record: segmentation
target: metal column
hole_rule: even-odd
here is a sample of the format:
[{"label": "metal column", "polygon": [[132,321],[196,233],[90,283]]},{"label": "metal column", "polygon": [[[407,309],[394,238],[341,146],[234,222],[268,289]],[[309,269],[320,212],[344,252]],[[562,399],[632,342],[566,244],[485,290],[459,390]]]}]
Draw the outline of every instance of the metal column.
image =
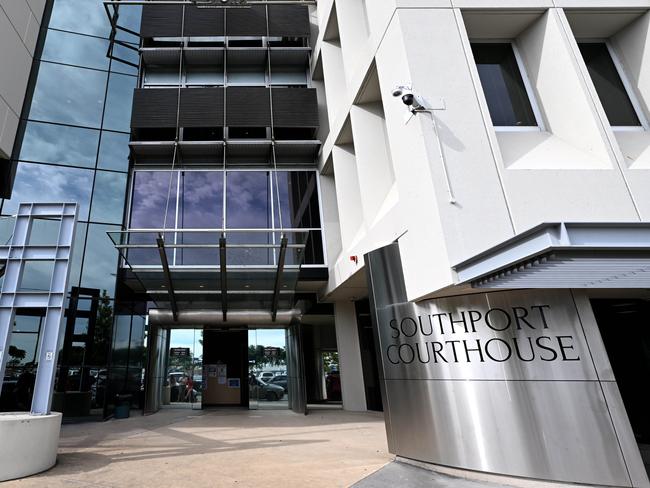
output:
[{"label": "metal column", "polygon": [[[0,296],[0,379],[4,376],[16,309],[21,308],[40,308],[46,310],[42,334],[39,340],[39,351],[38,365],[31,410],[33,415],[44,415],[50,412],[59,349],[64,331],[62,327],[69,274],[69,266],[73,248],[78,210],[76,203],[57,204],[28,204],[24,203],[19,206],[12,238],[8,245],[0,247],[0,260],[6,261],[6,272]],[[21,291],[25,263],[30,261],[53,262],[53,270],[48,291]],[[34,219],[45,219],[60,220],[58,234],[50,245],[30,245],[30,239]]]}]

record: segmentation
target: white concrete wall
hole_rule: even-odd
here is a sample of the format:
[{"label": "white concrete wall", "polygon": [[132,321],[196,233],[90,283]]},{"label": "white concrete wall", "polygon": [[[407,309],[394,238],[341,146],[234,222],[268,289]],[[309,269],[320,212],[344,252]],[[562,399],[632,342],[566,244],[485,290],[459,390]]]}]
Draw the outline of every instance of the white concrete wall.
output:
[{"label": "white concrete wall", "polygon": [[[399,238],[409,300],[432,296],[456,284],[451,266],[537,224],[552,221],[628,222],[650,219],[650,138],[648,130],[633,133],[611,130],[574,38],[574,9],[604,10],[595,23],[619,54],[644,112],[650,105],[650,45],[650,0],[402,0],[368,1],[324,0],[318,3],[320,29],[314,52],[314,65],[322,66],[329,117],[329,134],[322,147],[321,170],[335,180],[341,240],[327,238],[336,246],[329,248],[330,281],[322,297],[333,301],[360,269],[348,260]],[[511,39],[516,44],[540,112],[541,130],[502,132],[493,127],[470,47],[470,38]],[[391,96],[392,87],[409,82],[428,101],[443,99],[446,109],[434,112],[442,151],[438,147],[432,119],[425,113],[407,121],[408,112],[399,99]],[[371,83],[378,83],[379,96],[368,101],[366,94]],[[608,7],[623,11],[618,22]]]},{"label": "white concrete wall", "polygon": [[37,40],[46,0],[0,0],[0,157],[8,159],[11,155],[27,85]]},{"label": "white concrete wall", "polygon": [[340,301],[335,304],[335,318],[337,345],[341,382],[343,409],[351,411],[363,411],[367,410],[360,350],[358,330],[354,303],[349,301]]}]

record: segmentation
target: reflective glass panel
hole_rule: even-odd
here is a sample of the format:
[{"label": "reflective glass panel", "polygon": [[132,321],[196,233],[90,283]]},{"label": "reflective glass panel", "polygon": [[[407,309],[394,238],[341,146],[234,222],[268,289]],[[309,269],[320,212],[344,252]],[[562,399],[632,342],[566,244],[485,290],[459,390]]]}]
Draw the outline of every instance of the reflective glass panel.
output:
[{"label": "reflective glass panel", "polygon": [[188,171],[182,175],[180,190],[181,197],[179,209],[179,228],[190,228],[201,229],[222,227],[223,213],[223,171]]},{"label": "reflective glass panel", "polygon": [[24,264],[21,282],[18,288],[19,291],[46,291],[50,290],[54,268],[54,261],[25,261]]},{"label": "reflective glass panel", "polygon": [[18,312],[15,316],[13,331],[16,332],[33,332],[38,333],[41,321],[41,316],[21,315]]},{"label": "reflective glass panel", "polygon": [[79,286],[81,271],[81,267],[82,259],[84,255],[86,235],[87,225],[86,223],[78,223],[77,226],[75,236],[75,240],[69,274],[69,287],[75,286]]},{"label": "reflective glass panel", "polygon": [[[166,228],[174,228],[175,222],[177,183],[178,172],[166,171],[137,171],[134,175],[134,183],[131,207],[131,214],[130,227],[145,229],[162,229],[164,224]],[[167,218],[165,223],[165,214],[167,210]]]},{"label": "reflective glass panel", "polygon": [[32,246],[56,246],[58,242],[61,220],[53,218],[37,218],[33,219],[28,241],[28,244]]},{"label": "reflective glass panel", "polygon": [[118,253],[112,242],[108,236],[107,232],[119,230],[119,227],[107,225],[89,224],[86,250],[82,273],[81,286],[88,288],[95,288],[105,292],[110,296],[114,295],[118,256]]},{"label": "reflective glass panel", "polygon": [[[277,187],[279,199],[279,212],[277,211],[278,198],[273,199],[276,209],[275,227],[280,229],[280,221],[278,213],[281,213],[281,223],[283,228],[320,228],[319,200],[318,199],[317,176],[315,172],[305,171],[277,171]],[[275,179],[271,182],[275,189]]]},{"label": "reflective glass panel", "polygon": [[74,330],[74,334],[77,335],[86,334],[88,333],[89,319],[86,317],[78,317],[75,319]]},{"label": "reflective glass panel", "polygon": [[616,67],[605,43],[579,43],[579,47],[592,80],[610,124],[614,126],[640,126],[641,124]]},{"label": "reflective glass panel", "polygon": [[11,200],[5,200],[3,206],[3,214],[16,214],[19,203],[24,202],[45,203],[54,202],[75,202],[79,204],[79,219],[84,221],[88,219],[89,204],[93,178],[93,171],[84,169],[20,162],[19,161]]},{"label": "reflective glass panel", "polygon": [[[220,171],[188,171],[183,173],[180,189],[179,218],[178,227],[188,229],[222,229],[223,213],[223,183],[224,173]],[[215,265],[219,263],[219,249],[196,249],[184,248],[177,251],[176,264],[191,265],[210,264]],[[220,233],[183,233],[178,236],[179,242],[186,244],[215,244],[219,242]]]},{"label": "reflective glass panel", "polygon": [[136,86],[137,78],[132,76],[112,73],[109,79],[108,91],[104,117],[103,128],[106,129],[126,132],[130,132],[130,121],[133,99],[133,91]]},{"label": "reflective glass panel", "polygon": [[127,366],[128,362],[129,343],[131,323],[131,315],[118,315],[115,320],[114,327],[114,336],[112,362],[112,366]]},{"label": "reflective glass panel", "polygon": [[64,30],[108,38],[110,34],[110,25],[101,0],[55,0],[49,27]]},{"label": "reflective glass panel", "polygon": [[511,43],[480,43],[471,45],[491,117],[494,126],[538,126],[536,121]]},{"label": "reflective glass panel", "polygon": [[226,204],[227,228],[272,228],[269,177],[268,172],[258,171],[228,171],[227,176],[227,200]]},{"label": "reflective glass panel", "polygon": [[[131,49],[116,43],[113,47],[113,57],[110,68],[111,72],[123,73],[137,76],[138,72],[139,55],[138,44],[133,45],[136,49]],[[137,66],[132,66],[125,62],[131,62]],[[120,37],[119,33],[117,37]]]},{"label": "reflective glass panel", "polygon": [[101,171],[96,172],[90,221],[118,224],[121,224],[123,220],[127,174]]},{"label": "reflective glass panel", "polygon": [[[140,27],[142,11],[142,6],[134,5],[124,6],[119,8],[119,26],[136,32],[140,32]],[[124,40],[128,42],[139,42],[139,39],[130,34],[120,30],[117,34],[117,39]]]},{"label": "reflective glass panel", "polygon": [[102,131],[97,168],[102,169],[109,169],[123,171],[127,171],[129,163],[128,159],[129,155],[129,135],[105,131]]},{"label": "reflective glass panel", "polygon": [[26,128],[20,154],[21,160],[94,168],[97,155],[97,148],[99,137],[99,131],[39,122],[28,122]]},{"label": "reflective glass panel", "polygon": [[99,128],[103,109],[107,72],[42,62],[40,66],[29,118],[38,120],[64,123],[81,126]]},{"label": "reflective glass panel", "polygon": [[42,56],[42,60],[106,70],[108,69],[109,59],[106,55],[108,48],[108,41],[104,39],[54,30],[48,30]]},{"label": "reflective glass panel", "polygon": [[[32,333],[27,333],[23,334],[12,334],[7,369],[17,366],[21,366],[35,361],[38,348],[38,343],[39,335]],[[30,408],[28,404],[26,408]]]}]

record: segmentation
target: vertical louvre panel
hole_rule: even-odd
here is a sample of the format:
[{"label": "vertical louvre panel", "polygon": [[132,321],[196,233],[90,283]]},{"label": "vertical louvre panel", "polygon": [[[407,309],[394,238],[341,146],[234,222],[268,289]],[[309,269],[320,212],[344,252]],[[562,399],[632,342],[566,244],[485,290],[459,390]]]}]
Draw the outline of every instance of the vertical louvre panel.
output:
[{"label": "vertical louvre panel", "polygon": [[270,108],[270,89],[263,87],[228,87],[226,90],[226,125],[233,127],[269,127],[271,119]]},{"label": "vertical louvre panel", "polygon": [[275,127],[298,127],[315,128],[319,126],[318,105],[316,89],[306,88],[273,88],[272,92],[273,98],[273,121]]},{"label": "vertical louvre panel", "polygon": [[267,36],[267,31],[266,6],[253,6],[249,8],[242,8],[228,9],[226,16],[226,27],[227,35],[232,36]]},{"label": "vertical louvre panel", "polygon": [[223,36],[225,32],[224,27],[224,19],[225,21],[224,9],[199,9],[195,7],[187,6],[185,16],[185,27],[184,34],[187,36]]},{"label": "vertical louvre panel", "polygon": [[269,6],[269,35],[280,37],[308,37],[310,34],[310,29],[308,9],[306,6],[296,5],[278,5],[274,6]]},{"label": "vertical louvre panel", "polygon": [[194,88],[190,89],[182,89],[181,93],[180,114],[179,125],[183,127],[222,127],[224,122],[223,109],[223,100],[224,95],[223,88]]},{"label": "vertical louvre panel", "polygon": [[143,6],[140,32],[142,37],[146,38],[155,37],[180,37],[182,34],[182,25],[183,7],[179,5],[154,5],[148,6]]},{"label": "vertical louvre panel", "polygon": [[132,128],[171,128],[176,127],[176,121],[178,89],[136,89],[134,93],[131,123]]}]

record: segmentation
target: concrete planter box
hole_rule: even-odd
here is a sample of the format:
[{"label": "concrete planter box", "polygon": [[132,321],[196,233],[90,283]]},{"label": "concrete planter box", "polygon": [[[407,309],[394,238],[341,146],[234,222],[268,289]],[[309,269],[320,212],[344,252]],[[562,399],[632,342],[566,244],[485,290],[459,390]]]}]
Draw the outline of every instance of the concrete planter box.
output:
[{"label": "concrete planter box", "polygon": [[48,415],[34,416],[22,413],[0,413],[0,482],[32,475],[46,470],[52,467],[56,461],[62,417],[61,413],[54,412]]}]

